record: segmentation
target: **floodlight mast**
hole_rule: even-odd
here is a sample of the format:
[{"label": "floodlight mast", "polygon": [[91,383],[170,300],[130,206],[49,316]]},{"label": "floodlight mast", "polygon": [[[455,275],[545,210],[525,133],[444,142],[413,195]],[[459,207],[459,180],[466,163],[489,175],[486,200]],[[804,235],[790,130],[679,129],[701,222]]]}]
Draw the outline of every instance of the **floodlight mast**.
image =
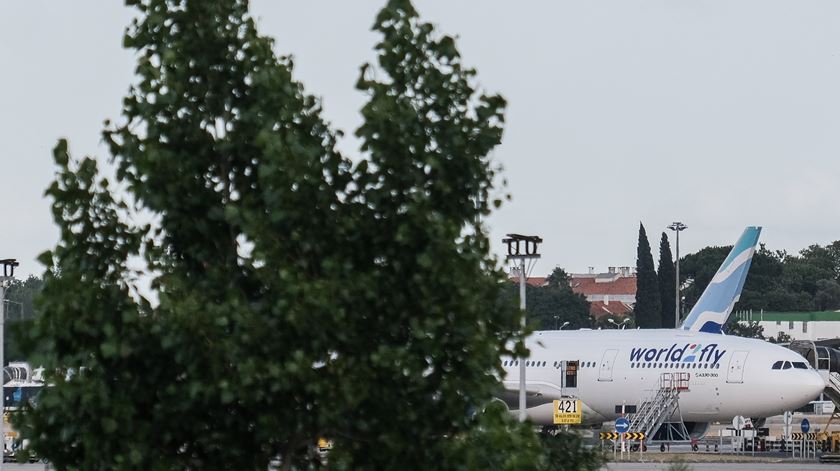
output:
[{"label": "floodlight mast", "polygon": [[[526,260],[535,260],[539,258],[538,247],[543,240],[536,236],[527,236],[516,234],[509,234],[503,241],[507,246],[507,255],[506,260],[519,262],[518,268],[520,285],[521,329],[524,333],[526,326]],[[526,419],[526,393],[525,389],[526,377],[526,362],[524,357],[520,362],[519,395],[519,421],[523,423]]]},{"label": "floodlight mast", "polygon": [[680,259],[679,254],[679,233],[687,228],[687,226],[681,222],[676,221],[666,227],[669,229],[675,231],[676,235],[676,245],[675,282],[676,301],[675,312],[675,329],[680,327],[681,310],[680,287],[680,280],[679,263]]},{"label": "floodlight mast", "polygon": [[[14,269],[20,264],[14,259],[4,259],[0,261],[3,268],[2,276],[0,276],[0,379],[0,390],[3,390],[0,394],[0,410],[3,414],[3,420],[0,420],[0,435],[3,441],[3,453],[5,457],[5,392],[4,388],[5,384],[5,372],[3,352],[4,346],[5,300],[6,291],[11,285],[11,283],[14,278]],[[2,470],[2,460],[0,460],[0,470]]]}]

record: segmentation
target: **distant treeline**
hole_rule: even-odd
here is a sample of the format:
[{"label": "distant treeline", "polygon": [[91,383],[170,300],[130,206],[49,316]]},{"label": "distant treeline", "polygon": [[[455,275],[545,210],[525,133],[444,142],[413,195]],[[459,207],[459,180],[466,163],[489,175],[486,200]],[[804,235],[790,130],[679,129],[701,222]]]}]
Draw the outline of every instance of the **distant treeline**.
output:
[{"label": "distant treeline", "polygon": [[[824,246],[812,245],[795,255],[782,251],[770,251],[762,243],[754,258],[740,300],[735,308],[739,310],[791,311],[819,311],[840,309],[840,240]],[[687,285],[683,291],[687,311],[693,306],[731,249],[731,246],[709,247],[681,258],[680,280]]]},{"label": "distant treeline", "polygon": [[[569,330],[583,328],[589,328],[593,326],[593,320],[589,313],[589,305],[584,296],[574,293],[571,288],[568,274],[562,269],[558,267],[549,275],[546,285],[538,287],[526,285],[526,303],[528,323],[537,330],[553,330],[568,322],[565,328]],[[503,292],[503,302],[519,305],[519,284],[511,282]]]},{"label": "distant treeline", "polygon": [[[800,311],[840,310],[840,240],[824,246],[812,245],[796,254],[790,254],[784,251],[771,251],[761,244],[753,259],[750,271],[739,302],[736,306],[737,310]],[[552,272],[547,286],[539,287],[527,286],[527,307],[529,323],[538,330],[554,329],[569,321],[568,328],[593,327],[615,328],[606,317],[596,321],[589,316],[589,304],[583,296],[573,293],[568,283],[568,275],[559,267]],[[680,258],[680,278],[683,285],[683,312],[687,313],[693,306],[733,246],[712,246]],[[659,287],[654,277],[648,287],[639,286],[640,290],[656,298],[655,290],[661,290],[661,300],[671,301],[671,305],[654,308],[654,312],[662,311],[661,324],[655,325],[656,315],[647,316],[649,322],[641,322],[636,312],[629,327],[639,325],[644,328],[673,326],[673,290],[673,280],[669,283],[660,266]],[[508,302],[518,302],[518,286],[513,283],[504,293]],[[660,258],[671,253],[667,238],[663,233],[660,248]],[[646,235],[640,230],[641,252],[650,253]],[[637,270],[647,271],[656,276],[649,261],[645,266],[637,266]]]},{"label": "distant treeline", "polygon": [[25,280],[13,280],[11,286],[6,290],[5,305],[5,312],[6,328],[4,332],[4,358],[5,362],[20,360],[25,360],[20,352],[18,341],[14,334],[17,329],[26,328],[31,321],[37,314],[34,302],[43,285],[42,278],[31,276]]},{"label": "distant treeline", "polygon": [[[812,245],[796,254],[768,250],[763,243],[756,253],[740,300],[736,307],[740,310],[793,311],[840,310],[840,240],[824,246]],[[596,323],[589,315],[589,304],[584,297],[572,292],[567,273],[559,267],[552,272],[545,287],[528,286],[528,319],[536,329],[554,329],[569,321],[568,329],[586,327],[610,327],[605,318]],[[687,313],[695,303],[731,249],[731,246],[712,246],[681,258],[680,278],[683,285],[684,309]],[[26,327],[26,323],[38,314],[33,301],[44,283],[39,277],[31,276],[25,280],[15,280],[7,292],[6,321],[12,325],[10,330]],[[6,334],[5,359],[20,359],[18,346],[13,335]],[[507,302],[518,303],[518,286],[512,283],[504,295]],[[665,238],[662,246],[669,250]]]}]

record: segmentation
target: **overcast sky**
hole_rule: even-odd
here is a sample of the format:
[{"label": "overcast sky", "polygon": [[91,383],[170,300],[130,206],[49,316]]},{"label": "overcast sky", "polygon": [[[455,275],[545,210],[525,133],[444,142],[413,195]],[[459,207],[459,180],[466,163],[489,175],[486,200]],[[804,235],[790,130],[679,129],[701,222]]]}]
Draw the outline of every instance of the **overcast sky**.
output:
[{"label": "overcast sky", "polygon": [[[660,231],[674,219],[690,226],[681,238],[682,254],[710,245],[732,244],[745,225],[763,225],[762,240],[771,248],[795,252],[808,245],[840,238],[840,1],[561,1],[421,1],[415,2],[422,16],[448,34],[457,35],[464,62],[477,68],[481,87],[504,95],[509,103],[505,137],[493,157],[504,166],[513,200],[487,220],[500,253],[500,240],[507,231],[543,236],[542,258],[533,274],[545,274],[558,264],[574,272],[634,264],[638,222],[644,222],[656,253]],[[107,155],[99,140],[103,120],[119,116],[121,99],[132,79],[133,55],[121,47],[121,37],[132,12],[116,1],[30,1],[4,2],[0,23],[0,184],[2,191],[0,258],[15,257],[21,261],[20,275],[43,272],[34,258],[55,244],[58,235],[43,193],[54,173],[50,151],[58,137],[68,137],[74,155]],[[262,33],[276,38],[277,53],[295,55],[296,75],[310,93],[322,97],[327,119],[350,134],[360,123],[359,110],[365,98],[353,89],[361,62],[373,59],[372,48],[378,37],[369,30],[381,1],[259,1],[251,4]],[[354,153],[356,143],[348,141],[341,148]]]}]

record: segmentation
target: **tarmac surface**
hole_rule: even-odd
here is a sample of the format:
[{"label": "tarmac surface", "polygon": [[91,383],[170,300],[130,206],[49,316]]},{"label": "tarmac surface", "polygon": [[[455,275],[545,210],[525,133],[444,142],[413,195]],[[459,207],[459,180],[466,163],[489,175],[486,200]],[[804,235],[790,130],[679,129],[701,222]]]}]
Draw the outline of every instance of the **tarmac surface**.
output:
[{"label": "tarmac surface", "polygon": [[[693,471],[707,471],[728,470],[751,471],[801,470],[805,471],[818,470],[825,471],[831,469],[837,469],[837,465],[815,463],[795,462],[790,461],[782,463],[752,462],[724,463],[717,462],[697,463],[686,463],[686,466]],[[646,462],[638,463],[624,462],[622,463],[609,463],[605,469],[612,471],[632,471],[655,470],[668,470],[672,463],[658,463]]]}]

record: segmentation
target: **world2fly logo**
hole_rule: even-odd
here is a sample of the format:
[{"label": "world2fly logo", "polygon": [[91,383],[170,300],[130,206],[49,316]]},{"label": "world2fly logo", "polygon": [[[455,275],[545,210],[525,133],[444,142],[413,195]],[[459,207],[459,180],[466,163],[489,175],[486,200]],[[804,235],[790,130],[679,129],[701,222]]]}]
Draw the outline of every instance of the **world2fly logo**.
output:
[{"label": "world2fly logo", "polygon": [[670,347],[658,348],[650,348],[646,347],[632,348],[630,355],[631,362],[659,362],[706,363],[717,364],[727,351],[721,350],[718,344],[686,344],[678,349],[678,344],[674,343]]}]

